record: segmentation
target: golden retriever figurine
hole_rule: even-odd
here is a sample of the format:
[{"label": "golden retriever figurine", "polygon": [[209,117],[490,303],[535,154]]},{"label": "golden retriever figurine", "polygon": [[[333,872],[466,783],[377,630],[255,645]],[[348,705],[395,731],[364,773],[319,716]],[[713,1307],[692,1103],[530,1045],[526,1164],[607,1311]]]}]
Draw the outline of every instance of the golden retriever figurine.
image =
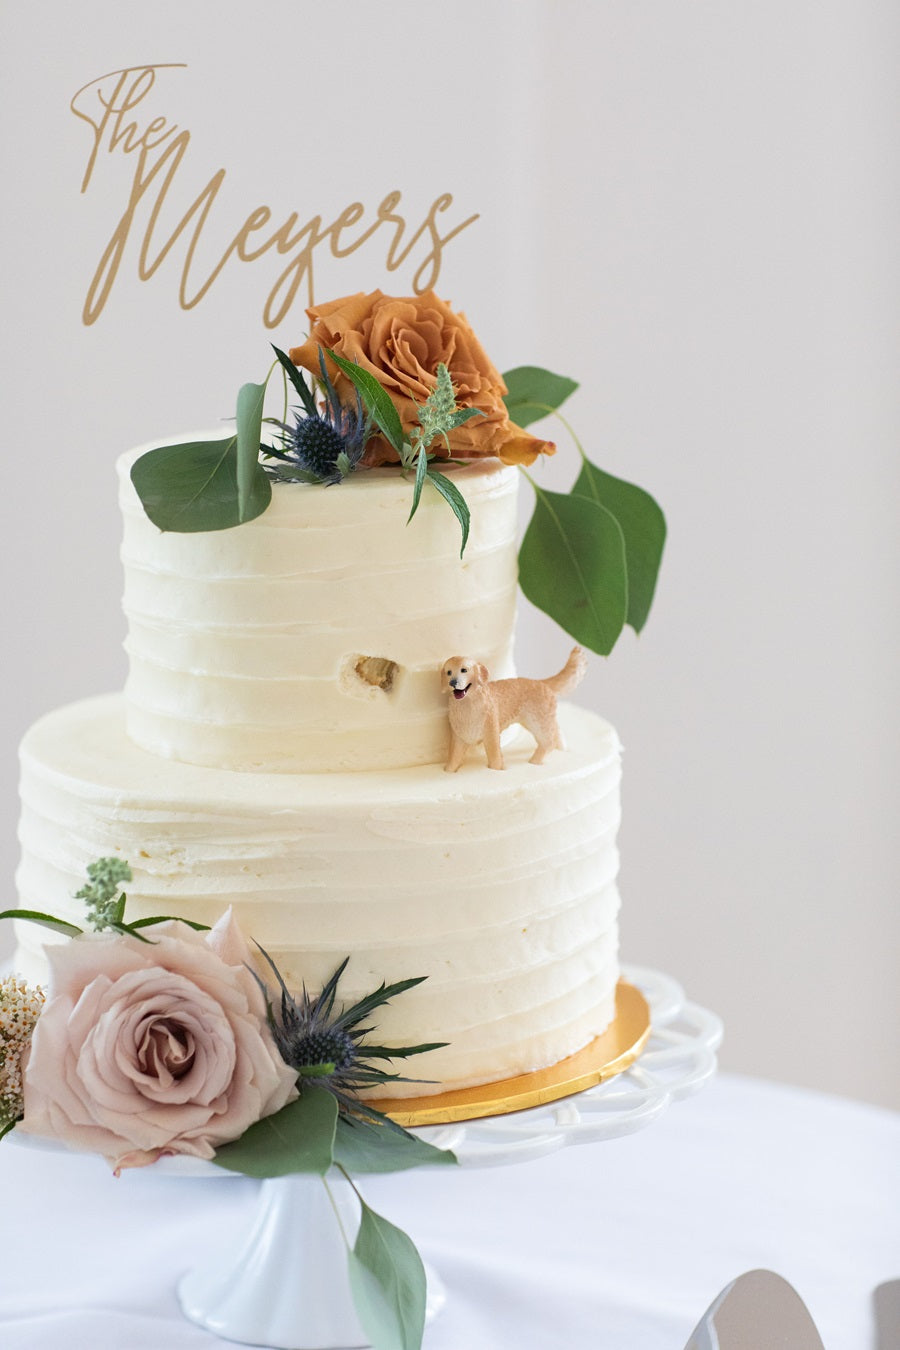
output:
[{"label": "golden retriever figurine", "polygon": [[513,678],[491,681],[485,665],[458,656],[450,657],[441,667],[442,687],[449,696],[450,749],[445,771],[457,772],[469,747],[483,742],[489,768],[501,770],[505,767],[500,742],[501,732],[512,723],[519,723],[534,736],[537,744],[530,763],[541,764],[550,750],[563,748],[557,720],[557,698],[574,690],[586,671],[586,660],[580,647],[575,646],[562,670],[554,676],[544,680]]}]

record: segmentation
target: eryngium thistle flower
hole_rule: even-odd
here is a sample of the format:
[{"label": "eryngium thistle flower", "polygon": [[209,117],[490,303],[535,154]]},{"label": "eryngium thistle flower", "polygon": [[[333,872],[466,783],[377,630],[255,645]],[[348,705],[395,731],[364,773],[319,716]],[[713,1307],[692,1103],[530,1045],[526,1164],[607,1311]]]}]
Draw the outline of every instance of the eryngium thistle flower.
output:
[{"label": "eryngium thistle flower", "polygon": [[272,478],[289,481],[309,481],[331,484],[339,482],[356,468],[362,458],[370,427],[360,395],[357,391],[355,404],[348,406],[340,403],[324,363],[324,355],[320,348],[321,386],[325,401],[318,407],[311,397],[305,401],[305,411],[295,410],[293,425],[277,422],[282,434],[280,447],[267,447],[264,453],[280,462],[265,467]]},{"label": "eryngium thistle flower", "polygon": [[31,989],[21,980],[12,975],[0,979],[0,1137],[11,1129],[23,1113],[23,1098],[21,1060],[30,1043],[32,1034],[45,1000],[43,992],[40,988]]},{"label": "eryngium thistle flower", "polygon": [[350,958],[345,958],[316,997],[311,997],[304,986],[298,998],[291,994],[271,957],[260,948],[278,983],[281,993],[277,1012],[267,997],[268,1020],[276,1046],[285,1062],[297,1070],[299,1078],[314,1077],[320,1085],[330,1090],[346,1110],[365,1115],[373,1114],[358,1101],[357,1093],[384,1082],[406,1082],[427,1081],[407,1078],[378,1067],[373,1061],[404,1058],[442,1047],[446,1043],[433,1043],[403,1047],[387,1047],[370,1043],[365,1039],[375,1028],[361,1025],[373,1011],[397,995],[423,982],[424,976],[382,986],[350,1007],[335,1008],[337,986]]}]

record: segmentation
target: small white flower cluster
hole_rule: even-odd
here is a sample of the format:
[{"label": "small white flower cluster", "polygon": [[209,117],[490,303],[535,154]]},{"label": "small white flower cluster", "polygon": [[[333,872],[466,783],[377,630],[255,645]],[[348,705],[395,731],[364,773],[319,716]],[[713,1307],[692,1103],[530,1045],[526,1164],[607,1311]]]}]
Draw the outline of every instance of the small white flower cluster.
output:
[{"label": "small white flower cluster", "polygon": [[12,975],[0,979],[0,1130],[11,1125],[21,1116],[23,1108],[21,1065],[22,1056],[29,1045],[34,1028],[45,1001],[44,993],[40,988],[30,989],[25,982]]}]

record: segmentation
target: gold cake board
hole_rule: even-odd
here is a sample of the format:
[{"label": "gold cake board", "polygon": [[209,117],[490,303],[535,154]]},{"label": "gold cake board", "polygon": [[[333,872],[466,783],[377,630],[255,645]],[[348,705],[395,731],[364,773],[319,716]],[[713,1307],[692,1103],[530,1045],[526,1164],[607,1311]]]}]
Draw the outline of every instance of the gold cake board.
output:
[{"label": "gold cake board", "polygon": [[366,1103],[387,1115],[400,1126],[411,1127],[453,1123],[510,1113],[547,1104],[598,1085],[630,1067],[639,1056],[650,1034],[650,1010],[642,992],[621,978],[616,989],[616,1015],[609,1027],[582,1050],[548,1068],[484,1085],[413,1098],[371,1100]]}]

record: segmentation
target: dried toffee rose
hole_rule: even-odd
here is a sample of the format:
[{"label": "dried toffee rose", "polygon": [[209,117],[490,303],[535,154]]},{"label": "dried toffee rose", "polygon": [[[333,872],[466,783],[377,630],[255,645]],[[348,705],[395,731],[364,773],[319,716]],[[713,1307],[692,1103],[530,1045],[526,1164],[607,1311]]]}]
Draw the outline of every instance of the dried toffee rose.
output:
[{"label": "dried toffee rose", "polygon": [[116,932],[87,935],[47,949],[52,971],[51,994],[35,1030],[24,1073],[24,1121],[17,1128],[108,1157],[117,1168],[146,1165],[162,1155],[184,1153],[211,1159],[218,1145],[238,1138],[253,1122],[278,1110],[296,1095],[295,1073],[281,1060],[267,1026],[263,995],[246,965],[252,958],[229,910],[209,934],[200,934],[175,921],[153,928],[152,946]]},{"label": "dried toffee rose", "polygon": [[[425,402],[434,387],[438,363],[449,368],[458,406],[479,408],[484,415],[471,418],[449,434],[450,450],[434,446],[435,453],[467,459],[494,456],[509,464],[531,464],[540,453],[553,453],[556,446],[513,425],[502,398],[507,391],[501,376],[484,351],[464,315],[456,313],[433,292],[406,298],[391,298],[376,290],[368,295],[360,293],[307,309],[312,328],[306,342],[289,350],[292,362],[319,376],[319,348],[333,351],[372,374],[391,397],[406,433],[417,425],[416,406]],[[384,438],[376,435],[368,443],[364,462],[370,465],[397,462],[397,454]],[[356,399],[351,381],[329,361],[328,370],[342,403]]]}]

